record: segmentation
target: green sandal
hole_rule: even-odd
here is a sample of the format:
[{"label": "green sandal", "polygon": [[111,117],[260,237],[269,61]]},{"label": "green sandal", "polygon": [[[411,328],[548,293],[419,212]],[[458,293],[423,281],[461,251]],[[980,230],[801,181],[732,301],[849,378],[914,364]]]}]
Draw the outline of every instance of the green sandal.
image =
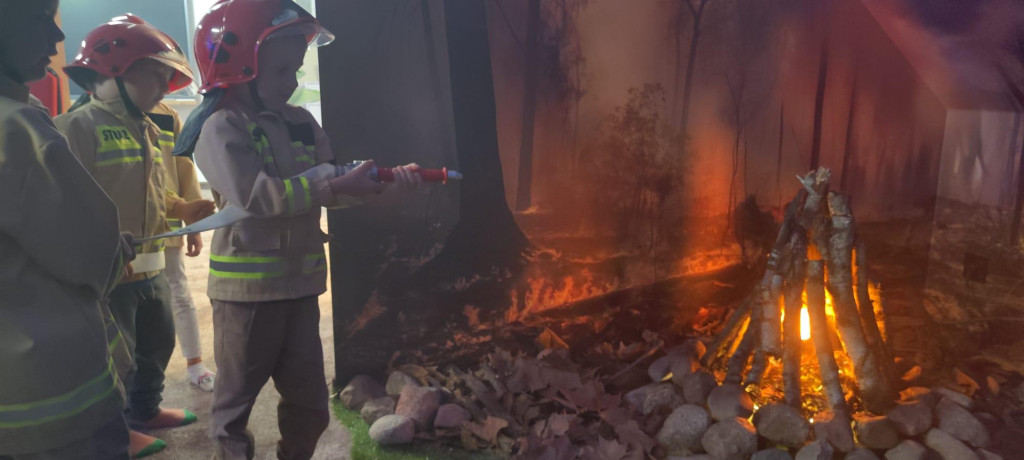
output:
[{"label": "green sandal", "polygon": [[135,459],[143,458],[161,451],[167,447],[167,444],[164,440],[156,439],[155,441],[131,457]]},{"label": "green sandal", "polygon": [[198,419],[196,415],[190,411],[186,409],[182,409],[184,413],[184,418],[180,426],[184,426],[189,425],[197,421]]}]

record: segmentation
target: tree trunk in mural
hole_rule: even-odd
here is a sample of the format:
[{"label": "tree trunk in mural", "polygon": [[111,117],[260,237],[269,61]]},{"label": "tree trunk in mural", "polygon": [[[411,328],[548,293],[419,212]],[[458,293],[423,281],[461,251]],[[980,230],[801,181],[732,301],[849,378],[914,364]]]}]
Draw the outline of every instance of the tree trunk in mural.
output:
[{"label": "tree trunk in mural", "polygon": [[781,181],[782,159],[784,140],[784,102],[780,104],[779,126],[778,143],[777,158],[776,169],[776,187],[778,195],[777,200],[777,205],[781,210],[782,194]]},{"label": "tree trunk in mural", "polygon": [[1019,168],[1017,176],[1017,191],[1012,218],[1010,237],[1010,243],[1013,248],[1020,244],[1020,225],[1022,214],[1022,210],[1024,210],[1024,148],[1022,148],[1020,156]]},{"label": "tree trunk in mural", "polygon": [[680,124],[680,132],[685,135],[688,133],[689,115],[691,100],[693,78],[699,41],[701,36],[701,22],[706,5],[712,0],[695,0],[699,3],[695,7],[692,0],[678,0],[685,3],[685,7],[690,11],[693,21],[685,79],[684,84]]},{"label": "tree trunk in mural", "polygon": [[537,39],[540,20],[540,0],[529,0],[525,49],[524,86],[523,101],[521,119],[521,137],[516,198],[515,207],[517,211],[524,211],[532,205],[532,186],[535,120],[539,71],[537,63],[538,47]]},{"label": "tree trunk in mural", "polygon": [[[443,127],[447,114],[444,107],[447,102],[444,97],[440,68],[438,61],[433,23],[431,15],[430,0],[421,0],[420,4],[424,30],[424,37],[426,42],[427,60],[430,75],[431,87],[435,100],[437,122]],[[443,148],[447,155],[455,156],[455,150],[450,138],[448,135],[442,136]]]},{"label": "tree trunk in mural", "polygon": [[[1017,247],[1020,243],[1020,223],[1024,206],[1024,147],[1022,147],[1017,178],[1017,187],[1010,229],[1009,243],[1012,247]],[[1000,66],[999,71],[1007,86],[1019,104],[1024,105],[1024,92],[1013,77],[1012,78],[1004,67]],[[1020,53],[1020,59],[1024,62],[1024,47],[1022,47]]]},{"label": "tree trunk in mural", "polygon": [[853,150],[852,145],[854,122],[856,112],[858,85],[857,75],[855,69],[854,79],[852,85],[849,110],[848,111],[842,169],[839,185],[840,190],[847,192],[846,185],[847,179],[849,175],[849,165]]},{"label": "tree trunk in mural", "polygon": [[810,170],[815,170],[819,167],[820,161],[820,150],[824,97],[825,99],[828,67],[828,42],[826,38],[821,45],[818,77],[815,101],[814,116],[812,147],[810,162]]},{"label": "tree trunk in mural", "polygon": [[459,184],[459,220],[446,242],[443,251],[421,270],[425,273],[443,273],[451,275],[489,274],[494,269],[508,269],[514,272],[520,267],[529,242],[514,220],[506,201],[498,144],[496,122],[496,108],[492,75],[485,3],[475,0],[445,0],[444,5],[458,164],[465,177]]}]

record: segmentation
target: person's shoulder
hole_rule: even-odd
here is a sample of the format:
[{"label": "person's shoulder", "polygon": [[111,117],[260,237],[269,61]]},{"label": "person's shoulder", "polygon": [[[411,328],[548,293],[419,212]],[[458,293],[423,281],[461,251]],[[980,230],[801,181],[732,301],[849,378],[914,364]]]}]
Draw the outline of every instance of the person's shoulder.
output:
[{"label": "person's shoulder", "polygon": [[249,122],[244,112],[230,108],[217,108],[203,123],[199,136],[200,139],[216,137],[233,136],[237,133],[248,135],[248,126]]},{"label": "person's shoulder", "polygon": [[286,105],[284,109],[282,109],[281,113],[284,118],[290,122],[295,123],[310,123],[319,126],[319,124],[311,112],[304,107],[291,105]]},{"label": "person's shoulder", "polygon": [[213,112],[204,122],[204,127],[223,125],[240,126],[238,125],[244,126],[247,122],[247,117],[243,111],[232,107],[220,107]]},{"label": "person's shoulder", "polygon": [[0,97],[0,164],[6,164],[11,167],[26,162],[36,162],[36,156],[50,144],[56,142],[65,142],[64,137],[56,128],[48,112],[42,111],[33,105],[16,101],[6,98]]},{"label": "person's shoulder", "polygon": [[46,141],[61,136],[55,131],[53,121],[50,117],[48,112],[28,103],[24,103],[6,98],[0,96],[0,128],[6,136],[19,131],[30,135],[38,141]]},{"label": "person's shoulder", "polygon": [[91,131],[91,127],[95,124],[95,116],[92,104],[87,104],[74,111],[59,115],[52,120],[59,130],[66,135],[79,130],[84,130]]}]

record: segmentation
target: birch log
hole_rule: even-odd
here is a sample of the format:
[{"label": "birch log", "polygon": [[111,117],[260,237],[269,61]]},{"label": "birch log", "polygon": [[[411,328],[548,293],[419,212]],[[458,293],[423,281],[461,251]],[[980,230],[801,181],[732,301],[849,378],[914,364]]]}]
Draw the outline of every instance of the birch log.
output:
[{"label": "birch log", "polygon": [[824,263],[820,260],[812,260],[807,263],[807,281],[806,285],[808,310],[811,329],[811,336],[814,346],[825,395],[831,409],[837,413],[849,414],[844,392],[842,388],[831,340],[828,334],[824,333],[829,327],[825,309],[824,272]]},{"label": "birch log", "polygon": [[852,249],[854,237],[854,221],[849,208],[849,199],[844,195],[836,193],[829,193],[828,198],[832,228],[832,232],[829,239],[828,282],[832,294],[837,328],[848,355],[853,363],[862,402],[869,411],[879,414],[884,413],[894,402],[893,393],[884,376],[881,365],[871,351],[865,338],[854,295],[852,276]]},{"label": "birch log", "polygon": [[791,250],[791,265],[787,277],[784,297],[785,311],[783,329],[783,371],[784,399],[785,403],[799,409],[801,405],[801,390],[800,386],[802,346],[800,320],[806,276],[806,256],[807,252],[806,237],[806,232],[800,231],[793,233],[790,246]]},{"label": "birch log", "polygon": [[857,238],[855,259],[857,276],[856,280],[858,307],[861,323],[865,333],[865,337],[868,344],[882,368],[882,375],[891,386],[892,376],[890,371],[892,360],[889,354],[879,328],[873,302],[870,298],[866,248],[864,242]]}]

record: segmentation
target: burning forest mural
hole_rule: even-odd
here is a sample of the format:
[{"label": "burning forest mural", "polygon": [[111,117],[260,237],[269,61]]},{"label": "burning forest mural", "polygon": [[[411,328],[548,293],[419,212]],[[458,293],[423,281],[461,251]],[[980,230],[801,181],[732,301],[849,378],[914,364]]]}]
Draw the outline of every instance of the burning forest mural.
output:
[{"label": "burning forest mural", "polygon": [[318,14],[339,40],[320,51],[324,122],[340,161],[372,158],[383,165],[417,162],[423,166],[456,168],[466,176],[460,183],[425,188],[411,200],[333,211],[329,217],[338,387],[343,404],[362,414],[381,443],[417,442],[490,450],[523,459],[643,459],[706,453],[715,458],[890,458],[922,458],[929,451],[947,458],[1012,458],[1024,450],[1024,391],[1021,211],[1024,206],[1021,115],[1024,98],[1024,9],[1011,1],[771,0],[380,0],[357,2],[318,1]]}]

